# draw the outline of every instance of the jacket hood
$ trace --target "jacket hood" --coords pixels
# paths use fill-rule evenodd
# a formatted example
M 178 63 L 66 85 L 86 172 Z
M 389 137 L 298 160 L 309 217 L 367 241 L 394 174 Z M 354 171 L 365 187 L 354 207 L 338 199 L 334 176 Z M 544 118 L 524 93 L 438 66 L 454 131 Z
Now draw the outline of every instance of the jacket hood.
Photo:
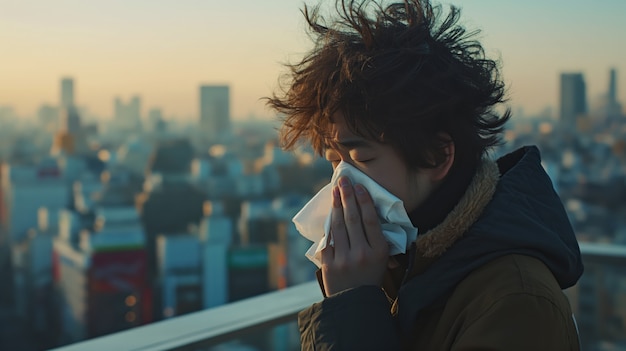
M 410 272 L 411 278 L 399 289 L 396 308 L 401 326 L 409 326 L 421 309 L 447 297 L 458 283 L 474 270 L 499 257 L 510 254 L 522 254 L 540 259 L 552 272 L 562 289 L 568 288 L 576 283 L 584 270 L 577 241 L 563 205 L 542 165 L 539 150 L 532 145 L 520 149 L 497 160 L 495 164 L 491 161 L 484 161 L 465 194 L 457 206 L 439 226 L 421 236 L 416 240 L 414 266 L 425 261 L 429 263 L 427 269 Z

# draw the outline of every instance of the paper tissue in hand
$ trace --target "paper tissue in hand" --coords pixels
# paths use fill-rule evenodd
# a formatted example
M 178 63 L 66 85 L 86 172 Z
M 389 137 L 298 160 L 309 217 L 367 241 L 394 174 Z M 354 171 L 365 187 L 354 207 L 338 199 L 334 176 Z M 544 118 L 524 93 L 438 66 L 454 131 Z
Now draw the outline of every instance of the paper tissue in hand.
M 329 183 L 323 188 L 294 216 L 293 220 L 298 231 L 305 237 L 314 242 L 310 249 L 306 252 L 306 256 L 319 267 L 321 266 L 321 252 L 327 245 L 327 236 L 330 230 L 330 215 L 332 207 L 332 189 L 337 183 L 340 176 L 347 176 L 355 184 L 361 184 L 367 189 L 374 202 L 384 236 L 389 244 L 389 255 L 405 253 L 409 245 L 415 240 L 418 230 L 413 226 L 403 205 L 403 201 L 389 192 L 355 167 L 342 161 L 337 166 Z

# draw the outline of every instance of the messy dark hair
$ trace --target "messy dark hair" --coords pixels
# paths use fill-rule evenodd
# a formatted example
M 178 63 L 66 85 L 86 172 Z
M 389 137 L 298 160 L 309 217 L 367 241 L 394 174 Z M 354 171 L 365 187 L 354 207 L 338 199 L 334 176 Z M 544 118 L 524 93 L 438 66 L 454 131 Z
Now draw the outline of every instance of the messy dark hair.
M 445 160 L 446 133 L 455 144 L 455 160 L 468 157 L 477 162 L 487 149 L 500 143 L 504 125 L 510 117 L 510 108 L 501 115 L 494 109 L 497 104 L 505 101 L 505 89 L 499 73 L 498 62 L 485 57 L 484 49 L 474 37 L 479 31 L 468 32 L 458 23 L 460 12 L 454 5 L 443 20 L 441 5 L 433 6 L 426 0 L 407 0 L 385 6 L 370 0 L 337 0 L 335 7 L 339 16 L 328 24 L 320 13 L 320 6 L 302 9 L 316 46 L 297 64 L 287 64 L 289 71 L 285 76 L 280 92 L 267 99 L 267 104 L 285 117 L 279 134 L 284 148 L 293 149 L 301 139 L 309 141 L 317 153 L 322 154 L 327 144 L 334 113 L 341 113 L 351 131 L 357 135 L 388 144 L 395 148 L 410 167 L 430 168 L 436 166 Z

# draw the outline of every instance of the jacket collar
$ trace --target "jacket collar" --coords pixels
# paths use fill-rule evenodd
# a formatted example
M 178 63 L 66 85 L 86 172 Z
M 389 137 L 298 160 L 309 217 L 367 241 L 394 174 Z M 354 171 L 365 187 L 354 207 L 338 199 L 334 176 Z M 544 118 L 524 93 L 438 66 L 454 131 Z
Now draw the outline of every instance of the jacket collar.
M 425 259 L 429 261 L 440 256 L 461 237 L 480 216 L 483 210 L 491 200 L 495 191 L 500 175 L 498 165 L 493 160 L 483 159 L 479 165 L 473 178 L 466 191 L 458 203 L 439 225 L 423 234 L 419 234 L 415 243 L 415 260 L 421 262 Z
M 400 266 L 388 270 L 382 287 L 391 301 L 395 299 L 403 280 L 409 279 L 418 274 L 422 273 L 450 247 L 464 235 L 471 225 L 475 223 L 493 197 L 500 176 L 500 172 L 497 163 L 489 159 L 483 159 L 479 164 L 473 177 L 465 192 L 457 203 L 440 224 L 422 234 L 420 233 L 410 249 L 412 254 L 407 255 L 411 262 L 406 266 Z
M 476 222 L 493 197 L 500 176 L 500 172 L 497 163 L 489 159 L 483 159 L 479 164 L 473 177 L 466 191 L 457 203 L 440 224 L 424 233 L 420 233 L 410 249 L 412 251 L 409 257 L 408 267 L 398 267 L 388 270 L 383 284 L 383 288 L 392 304 L 392 313 L 397 312 L 397 306 L 394 301 L 403 282 L 423 272 L 449 248 L 462 237 L 467 230 Z

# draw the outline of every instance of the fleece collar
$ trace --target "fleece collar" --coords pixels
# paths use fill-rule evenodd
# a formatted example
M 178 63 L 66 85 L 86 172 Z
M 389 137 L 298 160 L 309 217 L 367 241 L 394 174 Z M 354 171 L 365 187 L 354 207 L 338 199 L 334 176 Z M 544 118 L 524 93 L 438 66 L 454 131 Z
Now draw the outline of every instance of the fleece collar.
M 419 236 L 412 248 L 412 259 L 408 274 L 399 288 L 392 309 L 403 329 L 411 326 L 419 311 L 448 296 L 457 284 L 473 271 L 502 256 L 513 254 L 527 255 L 541 260 L 551 271 L 562 289 L 569 287 L 576 283 L 583 270 L 582 262 L 576 238 L 562 203 L 542 165 L 539 150 L 533 146 L 527 146 L 501 158 L 497 162 L 483 161 L 470 185 L 458 204 L 439 226 Z

